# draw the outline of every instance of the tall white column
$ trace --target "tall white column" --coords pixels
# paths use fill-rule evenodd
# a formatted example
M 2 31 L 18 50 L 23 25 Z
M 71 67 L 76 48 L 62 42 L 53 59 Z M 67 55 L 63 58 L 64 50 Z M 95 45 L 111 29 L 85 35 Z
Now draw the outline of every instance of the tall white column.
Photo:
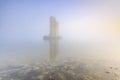
M 58 23 L 54 17 L 52 15 L 50 18 L 50 37 L 54 38 L 57 37 L 58 37 Z

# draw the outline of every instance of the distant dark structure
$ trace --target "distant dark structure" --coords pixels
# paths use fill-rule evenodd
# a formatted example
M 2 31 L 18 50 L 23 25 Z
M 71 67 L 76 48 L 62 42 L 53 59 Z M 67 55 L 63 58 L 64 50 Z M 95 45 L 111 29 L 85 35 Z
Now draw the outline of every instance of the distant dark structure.
M 52 15 L 50 18 L 50 31 L 48 36 L 44 36 L 44 40 L 48 40 L 59 39 L 60 37 L 59 38 L 59 33 L 58 29 L 59 25 L 56 19 L 56 17 L 55 19 Z
M 59 45 L 58 43 L 60 42 L 58 42 L 60 38 L 59 35 L 58 26 L 59 28 L 58 23 L 54 17 L 52 15 L 50 18 L 50 31 L 48 36 L 44 36 L 43 38 L 45 38 L 43 39 L 49 41 L 50 49 L 50 61 L 52 61 L 52 62 L 56 60 L 56 57 L 58 53 L 58 49 Z

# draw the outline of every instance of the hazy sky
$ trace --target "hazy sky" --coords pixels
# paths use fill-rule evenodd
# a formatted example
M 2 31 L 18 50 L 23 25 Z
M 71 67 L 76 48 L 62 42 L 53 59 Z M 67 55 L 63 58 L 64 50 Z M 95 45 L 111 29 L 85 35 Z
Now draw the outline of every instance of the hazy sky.
M 74 39 L 81 40 L 81 39 L 85 40 L 102 39 L 106 38 L 106 36 L 111 38 L 112 37 L 118 34 L 119 30 L 118 31 L 119 26 L 120 16 L 120 1 L 118 0 L 0 0 L 0 39 L 1 43 L 6 42 L 13 42 L 32 41 L 38 41 L 43 39 L 41 38 L 45 35 L 48 35 L 49 31 L 49 17 L 51 16 L 55 16 L 59 22 L 60 31 L 60 35 L 68 39 Z

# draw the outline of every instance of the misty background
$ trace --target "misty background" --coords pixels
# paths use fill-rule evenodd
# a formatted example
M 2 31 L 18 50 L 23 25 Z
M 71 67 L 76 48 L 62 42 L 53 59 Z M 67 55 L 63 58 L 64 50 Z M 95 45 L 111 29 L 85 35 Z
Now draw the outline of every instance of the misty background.
M 60 61 L 67 57 L 72 57 L 72 59 L 78 59 L 84 62 L 85 60 L 87 64 L 91 64 L 95 62 L 100 65 L 107 65 L 109 62 L 109 65 L 116 63 L 119 65 L 120 59 L 120 5 L 120 1 L 118 0 L 0 0 L 0 68 L 3 64 L 4 65 L 25 64 L 34 63 L 41 61 L 47 60 L 51 61 L 51 59 L 59 59 Z M 49 22 L 50 16 L 54 16 L 58 22 L 59 24 L 59 35 L 63 38 L 61 39 L 53 42 L 53 43 L 49 41 L 45 42 L 42 37 L 49 34 L 50 23 Z M 96 72 L 95 68 L 93 70 Z M 96 63 L 95 66 L 97 66 Z
M 118 0 L 99 0 L 101 1 L 95 0 L 0 0 L 0 44 L 9 44 L 28 43 L 32 43 L 39 42 L 43 40 L 43 36 L 49 34 L 49 25 L 50 27 L 49 20 L 50 16 L 55 16 L 57 19 L 59 23 L 59 35 L 64 39 L 74 41 L 105 41 L 109 42 L 113 41 L 118 40 L 120 35 L 119 30 L 120 30 L 119 26 L 120 16 L 120 4 L 119 6 L 120 1 Z

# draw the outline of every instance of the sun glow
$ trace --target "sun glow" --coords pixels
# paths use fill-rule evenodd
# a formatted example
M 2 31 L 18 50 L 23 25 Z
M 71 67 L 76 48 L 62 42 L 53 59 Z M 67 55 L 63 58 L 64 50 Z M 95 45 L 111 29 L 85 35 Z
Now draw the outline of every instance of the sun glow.
M 107 17 L 103 17 L 102 15 L 102 18 L 93 18 L 89 17 L 81 19 L 71 20 L 67 21 L 67 23 L 63 25 L 60 26 L 65 26 L 61 28 L 61 34 L 63 34 L 63 37 L 66 37 L 70 39 L 83 40 L 89 40 L 87 41 L 96 39 L 99 40 L 97 39 L 102 40 L 106 40 L 110 39 L 108 40 L 115 38 L 116 36 L 115 32 L 116 33 L 115 19 L 114 21 L 112 18 L 107 19 L 109 18 Z

